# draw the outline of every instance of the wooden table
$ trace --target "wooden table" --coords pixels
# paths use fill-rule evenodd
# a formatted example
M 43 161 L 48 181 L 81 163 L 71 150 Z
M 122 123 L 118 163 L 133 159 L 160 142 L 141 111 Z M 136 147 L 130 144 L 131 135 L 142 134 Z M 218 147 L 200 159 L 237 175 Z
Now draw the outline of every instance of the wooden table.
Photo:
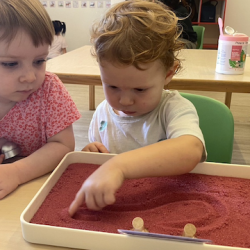
M 250 58 L 246 60 L 245 70 L 243 75 L 224 75 L 215 72 L 217 54 L 217 50 L 189 50 L 185 49 L 180 52 L 179 56 L 182 60 L 183 68 L 179 73 L 175 75 L 173 79 L 166 88 L 170 89 L 185 90 L 213 91 L 216 92 L 225 92 L 225 104 L 230 108 L 232 93 L 250 93 Z M 64 83 L 89 85 L 89 110 L 95 110 L 95 85 L 101 85 L 100 72 L 96 59 L 91 56 L 90 51 L 91 46 L 84 46 L 77 49 L 50 60 L 47 63 L 47 70 L 56 73 Z
M 0 201 L 0 250 L 36 250 L 40 249 L 45 250 L 69 250 L 73 248 L 56 247 L 45 245 L 35 244 L 26 242 L 23 238 L 22 233 L 21 227 L 20 216 L 23 211 L 49 176 L 48 174 L 42 177 L 41 177 L 22 185 L 16 190 L 12 193 Z M 237 177 L 242 178 L 242 176 L 249 176 L 249 166 L 243 166 L 232 164 L 226 166 L 227 172 L 223 167 L 224 164 L 218 164 L 217 170 L 221 175 L 226 176 L 233 176 Z M 240 166 L 239 170 L 236 169 Z M 99 243 L 102 244 L 102 242 Z
M 0 201 L 0 250 L 34 250 L 38 249 L 49 250 L 57 250 L 62 249 L 69 250 L 69 248 L 56 247 L 34 244 L 29 243 L 24 240 L 22 236 L 21 224 L 20 220 L 20 216 L 23 211 L 49 176 L 49 174 L 42 177 L 36 179 L 21 186 L 16 190 L 12 193 Z

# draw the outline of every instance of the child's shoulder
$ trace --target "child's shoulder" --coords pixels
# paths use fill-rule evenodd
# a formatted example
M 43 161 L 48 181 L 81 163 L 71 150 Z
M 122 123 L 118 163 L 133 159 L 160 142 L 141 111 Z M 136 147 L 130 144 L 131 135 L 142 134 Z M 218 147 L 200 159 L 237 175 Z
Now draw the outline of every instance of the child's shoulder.
M 47 72 L 46 71 L 45 76 L 43 83 L 39 89 L 35 92 L 32 94 L 35 96 L 43 98 L 47 98 L 52 95 L 56 94 L 57 95 L 61 93 L 67 93 L 67 91 L 65 87 L 61 81 L 58 77 L 58 76 L 53 73 L 49 72 Z
M 61 88 L 59 89 L 63 88 L 64 89 L 65 87 L 57 75 L 53 73 L 49 72 L 46 71 L 45 76 L 45 77 L 42 87 L 47 89 L 50 88 L 48 89 Z
M 169 110 L 186 110 L 188 109 L 195 110 L 195 108 L 193 104 L 188 100 L 181 95 L 177 90 L 164 90 L 162 94 L 161 107 L 164 107 L 168 109 Z
M 162 96 L 162 100 L 164 100 L 166 102 L 178 102 L 182 103 L 185 102 L 183 103 L 189 102 L 186 98 L 182 97 L 180 93 L 176 90 L 163 90 Z
M 95 111 L 93 115 L 93 119 L 94 118 L 101 120 L 104 119 L 108 119 L 113 116 L 113 110 L 111 106 L 109 104 L 106 99 L 104 100 L 97 106 Z
M 105 112 L 109 111 L 110 106 L 105 98 L 97 107 L 95 112 L 101 112 L 102 113 L 103 111 L 107 111 Z
M 53 73 L 46 71 L 45 74 L 45 81 L 48 82 L 52 82 L 50 81 L 57 82 L 61 83 L 61 81 L 57 75 Z

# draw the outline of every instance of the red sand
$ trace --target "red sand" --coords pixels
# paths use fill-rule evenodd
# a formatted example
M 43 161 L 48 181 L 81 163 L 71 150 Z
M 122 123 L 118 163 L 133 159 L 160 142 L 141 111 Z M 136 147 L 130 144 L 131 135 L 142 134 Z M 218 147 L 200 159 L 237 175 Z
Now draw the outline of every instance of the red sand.
M 181 235 L 185 224 L 192 223 L 196 226 L 197 230 L 196 238 L 200 238 L 213 240 L 213 244 L 249 248 L 250 248 L 250 180 L 246 179 L 210 176 L 198 174 L 188 174 L 180 176 L 169 177 L 149 178 L 133 180 L 127 180 L 122 187 L 117 193 L 117 200 L 115 204 L 107 207 L 101 211 L 90 211 L 83 205 L 72 219 L 68 214 L 68 208 L 76 193 L 79 189 L 84 181 L 98 166 L 90 164 L 73 164 L 68 167 L 41 206 L 31 221 L 31 223 L 48 225 L 113 233 L 117 233 L 117 229 L 131 229 L 132 220 L 136 217 L 140 217 L 144 220 L 146 229 L 153 233 L 160 233 L 174 235 Z

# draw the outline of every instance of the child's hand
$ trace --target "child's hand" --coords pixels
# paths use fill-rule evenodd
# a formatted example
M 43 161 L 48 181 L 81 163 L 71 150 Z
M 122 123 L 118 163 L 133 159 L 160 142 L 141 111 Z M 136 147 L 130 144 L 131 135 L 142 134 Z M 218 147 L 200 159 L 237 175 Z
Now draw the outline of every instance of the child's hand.
M 69 212 L 70 216 L 73 216 L 79 207 L 85 202 L 88 208 L 94 210 L 99 210 L 106 206 L 115 203 L 115 195 L 116 191 L 120 188 L 125 178 L 123 173 L 119 167 L 108 164 L 108 162 L 98 168 L 83 184 L 81 188 L 76 195 L 75 200 L 70 204 Z
M 103 144 L 99 142 L 95 142 L 91 143 L 86 146 L 82 149 L 82 151 L 91 152 L 109 153 L 109 152 Z
M 17 188 L 19 184 L 19 180 L 17 172 L 17 170 L 14 163 L 9 163 L 11 164 L 1 164 L 0 167 L 0 199 L 4 198 L 5 196 L 13 191 Z

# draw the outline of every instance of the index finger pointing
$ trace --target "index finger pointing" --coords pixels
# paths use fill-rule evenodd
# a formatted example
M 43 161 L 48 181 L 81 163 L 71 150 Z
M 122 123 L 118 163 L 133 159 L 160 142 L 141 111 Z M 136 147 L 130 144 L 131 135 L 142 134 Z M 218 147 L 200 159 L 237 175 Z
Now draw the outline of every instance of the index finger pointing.
M 70 216 L 73 217 L 74 215 L 77 211 L 80 206 L 84 203 L 85 199 L 85 194 L 83 194 L 85 193 L 81 194 L 80 190 L 76 195 L 76 196 L 72 203 L 71 203 L 68 211 Z

